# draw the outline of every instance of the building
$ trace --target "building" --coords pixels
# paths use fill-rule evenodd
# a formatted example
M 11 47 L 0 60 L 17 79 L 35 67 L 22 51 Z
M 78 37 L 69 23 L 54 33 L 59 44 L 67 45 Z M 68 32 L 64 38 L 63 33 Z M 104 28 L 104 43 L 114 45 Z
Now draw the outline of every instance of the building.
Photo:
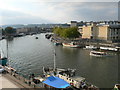
M 98 39 L 103 40 L 113 41 L 120 40 L 120 25 L 99 25 L 98 28 Z
M 21 33 L 25 33 L 29 31 L 28 30 L 27 28 L 17 28 L 16 31 L 17 34 Z
M 84 25 L 77 28 L 79 28 L 79 32 L 82 34 L 82 38 L 95 39 L 96 39 L 98 34 L 97 30 L 98 28 L 97 29 L 97 24 L 95 23 L 90 23 L 92 24 Z
M 78 25 L 77 21 L 71 21 L 70 23 L 70 27 L 76 27 Z
M 87 24 L 83 26 L 78 27 L 79 32 L 82 34 L 82 38 L 92 39 L 105 40 L 112 41 L 116 41 L 120 40 L 120 24 L 119 24 L 115 22 L 111 22 L 113 23 L 107 22 L 109 23 L 100 24 L 96 23 L 92 23 L 88 25 Z

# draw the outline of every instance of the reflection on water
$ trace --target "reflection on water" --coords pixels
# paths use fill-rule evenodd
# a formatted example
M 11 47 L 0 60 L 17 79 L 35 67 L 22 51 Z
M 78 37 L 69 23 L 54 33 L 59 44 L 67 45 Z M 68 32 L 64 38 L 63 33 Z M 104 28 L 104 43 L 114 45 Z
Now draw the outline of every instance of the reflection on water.
M 11 41 L 9 41 L 9 53 L 10 65 L 15 68 L 21 73 L 25 75 L 27 75 L 31 73 L 35 73 L 37 75 L 42 74 L 42 67 L 44 66 L 53 67 L 53 49 L 55 49 L 57 54 L 56 59 L 56 63 L 57 67 L 62 68 L 72 68 L 77 69 L 77 71 L 76 75 L 85 77 L 88 81 L 94 84 L 99 87 L 113 87 L 116 82 L 117 84 L 118 72 L 118 62 L 119 54 L 115 53 L 108 53 L 111 55 L 108 57 L 99 58 L 97 57 L 93 57 L 89 55 L 90 51 L 91 50 L 87 50 L 78 48 L 68 48 L 61 46 L 54 46 L 52 42 L 44 37 L 45 34 L 40 34 L 38 35 L 38 39 L 35 39 L 36 36 L 27 36 L 18 38 L 15 38 Z M 4 40 L 2 40 L 2 47 L 6 52 L 6 41 Z

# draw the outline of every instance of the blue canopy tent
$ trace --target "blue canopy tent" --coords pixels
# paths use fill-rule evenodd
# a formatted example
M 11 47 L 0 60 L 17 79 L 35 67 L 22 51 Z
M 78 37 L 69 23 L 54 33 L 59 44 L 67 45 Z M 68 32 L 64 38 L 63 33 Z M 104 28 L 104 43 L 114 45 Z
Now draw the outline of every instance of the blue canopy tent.
M 64 80 L 59 78 L 60 77 L 51 76 L 49 77 L 44 81 L 43 82 L 43 83 L 53 87 L 56 88 L 66 88 L 71 85 L 65 81 Z

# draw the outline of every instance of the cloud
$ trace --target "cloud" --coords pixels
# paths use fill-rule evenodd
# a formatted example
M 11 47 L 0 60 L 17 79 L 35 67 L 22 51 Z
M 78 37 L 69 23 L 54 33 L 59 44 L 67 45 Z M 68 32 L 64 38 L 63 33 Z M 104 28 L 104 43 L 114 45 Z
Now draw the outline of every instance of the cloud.
M 47 20 L 44 19 L 36 16 L 33 16 L 30 14 L 17 11 L 14 11 L 10 10 L 12 11 L 6 10 L 6 12 L 4 12 L 0 15 L 2 15 L 0 24 L 26 24 L 37 23 L 35 24 L 40 23 L 51 23 L 51 21 Z
M 87 20 L 85 21 L 93 20 L 97 21 L 98 20 L 116 20 L 118 15 L 117 8 L 118 10 L 117 4 L 119 3 L 115 2 L 81 2 L 83 0 L 81 0 L 78 3 L 77 0 L 74 0 L 74 2 L 67 2 L 70 0 L 66 0 L 66 2 L 61 2 L 61 0 L 41 0 L 3 0 L 0 6 L 0 16 L 2 19 L 2 23 L 6 24 L 11 23 L 11 24 L 14 23 L 14 24 L 17 23 L 25 24 L 30 23 L 51 23 L 49 22 L 56 23 L 64 23 L 69 22 L 72 20 L 78 20 L 76 21 L 83 20 Z M 87 1 L 89 0 L 84 0 Z

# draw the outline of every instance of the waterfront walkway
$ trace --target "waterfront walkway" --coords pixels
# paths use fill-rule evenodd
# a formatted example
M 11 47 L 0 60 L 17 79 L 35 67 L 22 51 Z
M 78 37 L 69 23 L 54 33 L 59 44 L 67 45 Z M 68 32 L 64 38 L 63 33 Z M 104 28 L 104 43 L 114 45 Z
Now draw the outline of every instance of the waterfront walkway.
M 18 80 L 14 77 L 8 74 L 3 74 L 1 75 L 0 76 L 0 89 L 3 88 L 3 89 L 6 88 L 31 88 L 31 87 L 24 83 L 19 80 Z
M 2 75 L 0 75 L 0 89 L 5 88 L 20 88 L 12 82 Z
M 3 67 L 5 71 L 1 74 L 0 75 L 0 89 L 5 90 L 7 89 L 5 88 L 12 88 L 13 89 L 14 88 L 22 90 L 20 89 L 26 89 L 24 88 L 28 89 L 33 90 L 37 88 L 43 88 L 39 86 L 38 86 L 30 79 L 25 78 L 17 73 L 16 70 L 8 66 L 5 66 Z

